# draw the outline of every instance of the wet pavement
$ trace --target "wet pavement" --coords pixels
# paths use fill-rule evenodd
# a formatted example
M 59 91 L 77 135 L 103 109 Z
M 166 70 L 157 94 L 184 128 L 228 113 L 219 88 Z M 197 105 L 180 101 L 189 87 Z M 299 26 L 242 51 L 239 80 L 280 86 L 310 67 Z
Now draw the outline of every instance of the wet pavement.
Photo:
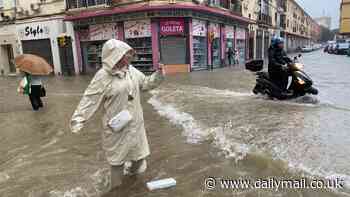
M 152 154 L 148 159 L 149 168 L 146 173 L 138 177 L 126 177 L 122 186 L 109 192 L 106 189 L 108 185 L 108 165 L 105 160 L 100 142 L 101 114 L 97 114 L 80 135 L 71 134 L 68 127 L 69 119 L 91 77 L 49 78 L 47 82 L 48 98 L 44 99 L 46 107 L 41 111 L 32 113 L 28 98 L 16 95 L 17 78 L 0 78 L 1 93 L 0 98 L 0 196 L 9 197 L 28 196 L 32 197 L 85 196 L 123 197 L 168 196 L 243 196 L 350 196 L 350 157 L 348 153 L 350 149 L 350 139 L 347 134 L 350 129 L 350 79 L 350 57 L 325 54 L 318 51 L 303 55 L 302 61 L 305 65 L 305 70 L 313 79 L 321 95 L 289 101 L 274 101 L 250 93 L 255 83 L 255 75 L 241 68 L 228 68 L 184 74 L 169 77 L 161 87 L 143 95 L 144 116 Z M 264 179 L 275 177 L 281 179 L 318 179 L 322 180 L 339 178 L 343 180 L 345 188 L 339 189 L 281 189 L 277 191 L 273 189 L 221 189 L 207 190 L 204 185 L 204 180 L 209 177 Z M 148 181 L 173 176 L 177 181 L 177 186 L 173 188 L 149 192 L 144 185 Z

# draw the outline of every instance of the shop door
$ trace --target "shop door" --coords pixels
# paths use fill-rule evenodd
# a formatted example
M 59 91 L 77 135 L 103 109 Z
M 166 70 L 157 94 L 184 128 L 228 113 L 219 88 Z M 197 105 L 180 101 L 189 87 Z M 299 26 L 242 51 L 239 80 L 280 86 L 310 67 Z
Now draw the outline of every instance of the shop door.
M 15 65 L 14 62 L 14 57 L 12 45 L 5 45 L 6 51 L 7 51 L 8 61 L 9 69 L 10 73 L 15 73 L 16 71 Z
M 213 42 L 212 43 L 212 63 L 214 68 L 217 68 L 221 66 L 221 49 L 220 38 L 214 38 Z
M 162 37 L 160 40 L 161 61 L 163 64 L 167 64 L 171 65 L 176 64 L 189 64 L 189 59 L 187 55 L 187 41 L 186 37 L 178 36 L 169 36 L 165 37 Z
M 72 45 L 72 43 L 70 37 L 67 41 L 67 44 L 64 46 L 59 46 L 59 53 L 62 70 L 62 74 L 65 75 L 73 75 L 74 73 L 74 61 Z
M 263 41 L 262 32 L 261 30 L 257 30 L 256 43 L 256 59 L 262 59 L 262 45 Z
M 265 31 L 264 36 L 264 57 L 267 58 L 268 56 L 268 50 L 270 42 L 270 38 L 269 33 L 268 31 Z
M 234 51 L 236 47 L 234 45 L 234 39 L 228 38 L 226 40 L 226 46 L 225 53 L 226 51 L 225 60 L 225 64 L 228 65 L 233 65 L 234 63 Z
M 22 43 L 23 53 L 27 53 L 37 55 L 45 59 L 50 65 L 54 66 L 53 63 L 53 62 L 50 39 L 44 39 L 40 40 L 34 40 L 22 41 Z
M 254 35 L 252 36 L 250 36 L 249 39 L 249 59 L 254 59 Z

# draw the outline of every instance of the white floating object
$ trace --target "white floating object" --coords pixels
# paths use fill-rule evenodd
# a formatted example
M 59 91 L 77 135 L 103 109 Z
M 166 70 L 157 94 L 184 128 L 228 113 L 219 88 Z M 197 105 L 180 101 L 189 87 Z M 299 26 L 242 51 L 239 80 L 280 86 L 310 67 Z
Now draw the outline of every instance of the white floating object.
M 148 182 L 147 184 L 147 188 L 152 191 L 152 190 L 168 188 L 171 187 L 176 186 L 176 180 L 172 178 L 166 178 L 168 179 L 163 179 L 155 181 Z

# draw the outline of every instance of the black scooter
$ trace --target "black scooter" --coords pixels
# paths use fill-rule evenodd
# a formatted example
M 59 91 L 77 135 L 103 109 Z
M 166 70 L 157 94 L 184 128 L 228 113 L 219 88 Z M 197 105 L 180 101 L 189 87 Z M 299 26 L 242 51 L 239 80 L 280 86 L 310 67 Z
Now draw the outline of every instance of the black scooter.
M 289 93 L 284 93 L 287 91 L 284 91 L 269 78 L 268 72 L 262 72 L 264 61 L 262 60 L 254 60 L 246 63 L 246 69 L 256 73 L 257 77 L 255 86 L 253 90 L 253 94 L 260 94 L 269 96 L 271 98 L 275 98 L 280 100 L 291 99 L 295 98 L 309 94 L 318 95 L 318 90 L 312 86 L 313 82 L 311 78 L 303 71 L 303 64 L 297 62 L 298 58 L 302 56 L 300 54 L 298 57 L 294 57 L 293 63 L 289 64 L 288 67 L 290 71 L 292 79 L 292 82 L 288 89 Z

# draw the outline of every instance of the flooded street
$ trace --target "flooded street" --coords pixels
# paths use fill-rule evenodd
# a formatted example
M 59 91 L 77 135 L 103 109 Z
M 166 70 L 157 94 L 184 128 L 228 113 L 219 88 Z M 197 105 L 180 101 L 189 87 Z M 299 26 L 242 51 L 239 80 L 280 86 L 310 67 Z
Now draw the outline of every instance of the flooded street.
M 93 118 L 81 134 L 72 134 L 68 128 L 70 118 L 84 90 L 90 81 L 91 77 L 49 78 L 47 82 L 48 97 L 44 101 L 46 106 L 42 111 L 33 112 L 27 97 L 17 96 L 16 89 L 19 78 L 0 78 L 0 197 L 17 197 L 21 196 L 36 197 L 63 197 L 102 196 L 108 197 L 183 196 L 206 196 L 315 196 L 319 197 L 338 196 L 350 196 L 350 139 L 348 133 L 350 129 L 350 57 L 325 54 L 320 51 L 304 54 L 301 60 L 305 65 L 305 70 L 313 79 L 320 93 L 317 97 L 283 101 L 276 101 L 253 95 L 251 91 L 255 84 L 255 74 L 240 68 L 225 68 L 212 71 L 202 71 L 168 77 L 161 87 L 144 95 L 143 101 L 145 122 L 151 148 L 148 171 L 136 179 L 132 177 L 126 178 L 122 187 L 107 192 L 109 171 L 101 146 L 101 118 L 100 113 Z M 274 189 L 206 190 L 203 182 L 207 177 L 246 178 L 257 179 L 274 177 L 283 179 L 343 179 L 345 188 L 340 189 L 288 189 L 275 191 Z M 144 187 L 147 181 L 174 176 L 178 183 L 174 188 L 150 192 Z M 305 99 L 313 102 L 304 103 Z

